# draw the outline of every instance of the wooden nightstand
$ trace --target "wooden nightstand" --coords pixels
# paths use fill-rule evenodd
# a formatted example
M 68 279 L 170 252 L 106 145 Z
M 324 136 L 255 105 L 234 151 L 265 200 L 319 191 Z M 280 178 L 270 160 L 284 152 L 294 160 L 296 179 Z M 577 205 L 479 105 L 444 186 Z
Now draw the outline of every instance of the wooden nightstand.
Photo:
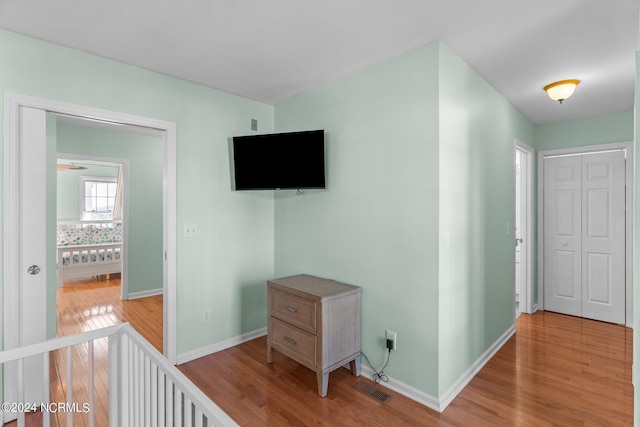
M 273 351 L 276 350 L 316 372 L 319 396 L 325 397 L 327 393 L 328 379 L 330 372 L 348 363 L 354 376 L 360 376 L 360 310 L 361 288 L 351 285 L 307 275 L 297 275 L 268 281 L 268 316 L 267 363 L 273 363 Z

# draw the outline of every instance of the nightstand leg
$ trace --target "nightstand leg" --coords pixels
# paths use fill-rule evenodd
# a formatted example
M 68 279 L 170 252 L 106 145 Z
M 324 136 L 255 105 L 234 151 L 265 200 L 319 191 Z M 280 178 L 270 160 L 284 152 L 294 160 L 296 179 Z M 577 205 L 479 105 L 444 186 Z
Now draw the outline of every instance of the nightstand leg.
M 274 350 L 268 343 L 267 346 L 267 363 L 271 364 L 273 362 L 274 354 Z
M 358 377 L 360 376 L 361 370 L 361 364 L 360 355 L 357 355 L 350 363 L 350 369 L 353 376 Z
M 324 374 L 320 371 L 317 372 L 318 392 L 321 397 L 326 397 L 327 393 L 328 385 L 329 373 L 324 373 Z

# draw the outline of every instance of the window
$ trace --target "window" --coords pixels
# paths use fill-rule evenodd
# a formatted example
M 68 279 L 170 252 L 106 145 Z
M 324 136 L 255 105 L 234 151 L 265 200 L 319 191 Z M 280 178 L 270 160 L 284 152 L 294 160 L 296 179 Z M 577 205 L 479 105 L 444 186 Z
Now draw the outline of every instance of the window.
M 80 195 L 81 215 L 81 220 L 112 220 L 117 183 L 117 178 L 107 177 L 81 177 Z

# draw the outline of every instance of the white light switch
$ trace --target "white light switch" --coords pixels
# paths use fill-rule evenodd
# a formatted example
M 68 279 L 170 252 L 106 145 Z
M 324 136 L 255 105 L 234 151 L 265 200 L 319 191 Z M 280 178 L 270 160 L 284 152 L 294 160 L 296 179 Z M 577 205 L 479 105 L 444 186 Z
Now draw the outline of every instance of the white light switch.
M 189 238 L 197 237 L 197 224 L 185 224 L 184 227 L 184 237 Z

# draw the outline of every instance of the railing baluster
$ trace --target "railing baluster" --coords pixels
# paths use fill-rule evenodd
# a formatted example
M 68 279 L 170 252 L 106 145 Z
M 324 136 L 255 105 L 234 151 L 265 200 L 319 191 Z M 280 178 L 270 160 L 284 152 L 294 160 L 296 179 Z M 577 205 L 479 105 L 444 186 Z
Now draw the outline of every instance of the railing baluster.
M 165 427 L 165 420 L 164 416 L 165 410 L 165 383 L 164 378 L 165 380 L 164 372 L 158 366 L 158 427 Z
M 121 424 L 123 425 L 131 420 L 131 415 L 132 411 L 131 406 L 131 390 L 130 385 L 131 383 L 130 372 L 132 368 L 130 356 L 131 344 L 129 337 L 125 334 L 121 334 L 122 356 L 122 361 L 123 365 L 120 374 L 120 390 L 122 391 L 123 395 L 121 399 L 125 408 L 123 408 L 123 412 L 120 416 Z
M 157 414 L 158 402 L 158 385 L 157 366 L 154 362 L 150 362 L 150 426 L 158 426 L 158 418 Z
M 204 426 L 203 419 L 203 413 L 200 409 L 196 408 L 195 411 L 195 424 L 194 422 L 195 427 L 202 427 Z
M 157 387 L 158 391 L 158 395 L 157 399 L 158 403 L 158 415 L 157 419 L 158 423 L 158 427 L 165 427 L 166 418 L 165 420 L 166 385 L 165 378 L 166 378 L 162 369 L 158 368 L 158 383 Z
M 122 335 L 111 335 L 108 340 L 108 385 L 109 407 L 109 423 L 110 427 L 117 427 L 123 424 L 121 417 L 125 410 L 124 405 L 127 396 L 123 396 L 124 388 L 124 377 L 122 374 L 125 361 L 123 356 L 124 352 L 122 348 Z
M 88 377 L 89 382 L 88 387 L 89 410 L 88 414 L 89 420 L 89 427 L 95 427 L 94 398 L 95 378 L 94 359 L 94 341 L 92 340 L 88 342 Z
M 110 426 L 156 426 L 161 427 L 190 426 L 227 426 L 236 425 L 232 420 L 138 333 L 127 324 L 123 324 L 25 346 L 0 352 L 0 365 L 7 369 L 9 363 L 16 363 L 17 391 L 17 402 L 25 403 L 25 394 L 28 381 L 26 359 L 34 356 L 41 357 L 44 382 L 50 384 L 51 351 L 66 349 L 66 353 L 61 351 L 60 355 L 66 358 L 66 384 L 61 384 L 65 393 L 68 426 L 74 424 L 73 408 L 85 409 L 73 401 L 73 368 L 74 346 L 87 344 L 87 360 L 89 420 L 88 425 L 96 425 L 96 401 L 99 397 L 96 393 L 96 357 L 95 340 L 108 337 L 108 401 Z M 51 395 L 50 385 L 43 385 L 40 391 L 44 393 L 41 403 L 50 403 Z M 50 413 L 44 408 L 41 421 L 46 425 L 51 424 Z M 25 412 L 17 413 L 17 426 L 25 426 Z M 0 421 L 6 421 L 5 413 L 1 413 Z
M 183 417 L 183 398 L 182 393 L 177 386 L 174 382 L 174 426 L 184 426 Z
M 173 410 L 174 406 L 174 393 L 173 382 L 169 378 L 165 378 L 165 384 L 166 384 L 165 388 L 166 394 L 165 393 L 166 401 L 166 408 L 165 417 L 167 426 L 170 427 L 176 426 L 175 419 L 175 415 Z
M 150 359 L 141 350 L 141 353 L 144 357 L 144 368 L 143 372 L 144 380 L 144 392 L 143 390 L 144 404 L 143 408 L 144 416 L 144 427 L 151 427 L 150 421 L 151 419 L 151 400 L 150 402 L 151 386 Z
M 130 418 L 129 425 L 136 425 L 137 421 L 135 417 L 136 415 L 136 409 L 140 407 L 138 400 L 138 376 L 134 374 L 138 371 L 138 360 L 135 343 L 129 341 L 130 346 L 131 364 L 129 368 L 129 376 L 131 383 L 131 403 L 129 407 L 129 420 Z
M 184 400 L 184 426 L 192 427 L 193 423 L 192 403 L 190 399 L 188 399 L 186 395 L 185 396 L 183 392 Z
M 25 402 L 24 376 L 24 359 L 18 359 L 17 364 L 17 402 Z M 25 423 L 25 415 L 23 411 L 17 413 L 17 421 L 18 427 L 24 427 Z
M 69 345 L 66 349 L 66 357 L 67 355 L 66 365 L 67 373 L 66 378 L 67 386 L 66 395 L 66 399 L 67 407 L 70 407 L 73 401 L 73 375 L 72 371 L 73 367 L 72 355 L 73 347 Z M 67 423 L 67 427 L 73 427 L 73 412 L 66 412 Z
M 135 408 L 138 412 L 138 421 L 137 426 L 144 426 L 144 416 L 145 412 L 144 407 L 144 354 L 142 350 L 138 345 L 136 345 L 137 351 L 137 360 L 138 364 L 136 373 L 138 378 L 138 401 L 139 405 Z
M 49 388 L 50 384 L 50 373 L 49 369 L 50 365 L 50 352 L 45 352 L 42 354 L 43 358 L 43 403 L 50 404 L 50 392 Z M 49 406 L 44 410 L 42 411 L 43 421 L 44 426 L 50 426 L 50 417 Z

